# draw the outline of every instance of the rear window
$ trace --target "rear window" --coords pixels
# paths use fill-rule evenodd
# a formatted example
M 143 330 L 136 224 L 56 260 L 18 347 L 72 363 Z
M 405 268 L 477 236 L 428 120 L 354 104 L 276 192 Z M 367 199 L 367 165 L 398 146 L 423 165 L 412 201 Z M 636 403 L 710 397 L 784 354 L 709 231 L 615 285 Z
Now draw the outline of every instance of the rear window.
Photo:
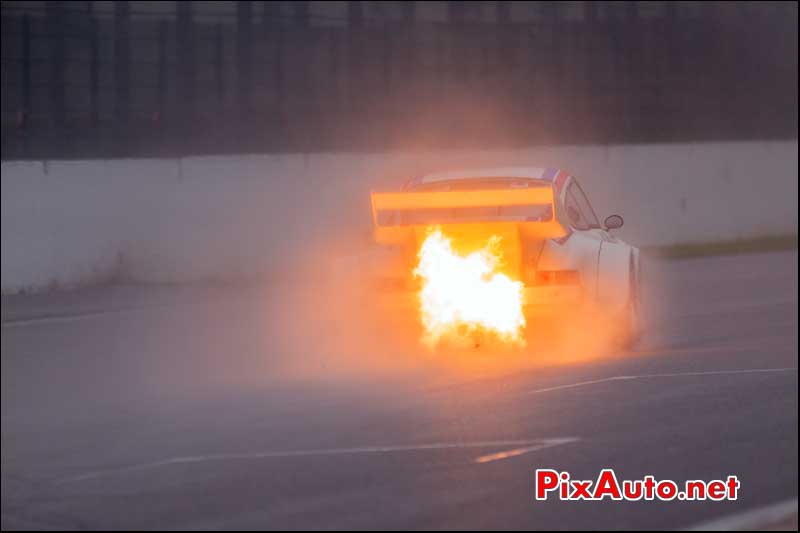
M 428 183 L 411 183 L 406 186 L 404 190 L 423 191 L 462 191 L 496 189 L 508 189 L 541 187 L 550 186 L 549 182 L 520 178 L 496 177 L 498 178 L 488 178 L 472 179 L 468 178 L 453 180 L 445 180 Z
M 377 223 L 380 226 L 424 225 L 450 223 L 486 222 L 507 221 L 533 221 L 540 222 L 551 221 L 553 216 L 551 206 L 547 204 L 528 204 L 524 205 L 490 206 L 483 206 L 452 208 L 436 208 L 401 210 L 380 210 L 376 212 Z

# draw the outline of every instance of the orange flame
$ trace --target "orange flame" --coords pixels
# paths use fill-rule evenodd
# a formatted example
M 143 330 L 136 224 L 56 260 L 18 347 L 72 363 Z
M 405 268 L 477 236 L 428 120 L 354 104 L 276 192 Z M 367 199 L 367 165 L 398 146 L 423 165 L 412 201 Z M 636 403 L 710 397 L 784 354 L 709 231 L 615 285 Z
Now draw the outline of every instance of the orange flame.
M 423 342 L 432 347 L 447 337 L 489 336 L 511 344 L 524 344 L 523 330 L 525 326 L 523 284 L 497 271 L 502 262 L 502 255 L 499 251 L 500 236 L 492 236 L 483 248 L 463 256 L 453 250 L 451 239 L 445 236 L 440 228 L 430 230 L 418 253 L 418 264 L 413 274 L 423 282 L 419 295 L 421 318 L 424 329 Z

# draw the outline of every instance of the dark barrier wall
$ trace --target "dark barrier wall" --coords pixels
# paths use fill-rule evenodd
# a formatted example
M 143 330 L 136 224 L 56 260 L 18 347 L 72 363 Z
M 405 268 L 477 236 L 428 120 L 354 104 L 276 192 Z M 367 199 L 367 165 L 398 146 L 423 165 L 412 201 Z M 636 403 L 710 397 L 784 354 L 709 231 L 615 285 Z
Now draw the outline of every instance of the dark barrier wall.
M 797 138 L 797 2 L 352 2 L 338 3 L 312 2 L 2 2 L 2 159 L 73 157 L 169 156 L 204 153 L 339 151 L 368 151 L 401 148 L 509 147 L 542 144 L 669 142 L 782 138 Z

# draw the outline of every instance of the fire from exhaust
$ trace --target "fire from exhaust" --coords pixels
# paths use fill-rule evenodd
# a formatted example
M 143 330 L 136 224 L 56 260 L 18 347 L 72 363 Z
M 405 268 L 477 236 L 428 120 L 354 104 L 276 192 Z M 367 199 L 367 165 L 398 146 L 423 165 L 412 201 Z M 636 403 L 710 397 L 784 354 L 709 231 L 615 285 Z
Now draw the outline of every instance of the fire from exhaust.
M 424 329 L 423 342 L 431 347 L 446 339 L 483 338 L 493 338 L 508 344 L 523 345 L 524 341 L 523 284 L 498 271 L 503 262 L 500 250 L 500 237 L 492 236 L 481 249 L 462 256 L 454 250 L 451 239 L 444 235 L 440 228 L 430 229 L 418 252 L 418 263 L 414 271 L 415 277 L 421 280 L 419 299 L 421 318 Z

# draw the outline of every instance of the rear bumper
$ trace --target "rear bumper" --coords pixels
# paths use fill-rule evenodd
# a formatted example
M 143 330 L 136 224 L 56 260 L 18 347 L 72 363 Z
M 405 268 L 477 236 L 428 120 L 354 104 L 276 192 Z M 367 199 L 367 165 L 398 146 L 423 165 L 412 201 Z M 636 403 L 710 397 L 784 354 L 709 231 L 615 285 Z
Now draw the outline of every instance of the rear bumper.
M 551 315 L 573 310 L 582 305 L 584 301 L 584 293 L 582 287 L 578 285 L 552 285 L 548 286 L 524 286 L 525 310 L 526 314 L 537 315 Z

